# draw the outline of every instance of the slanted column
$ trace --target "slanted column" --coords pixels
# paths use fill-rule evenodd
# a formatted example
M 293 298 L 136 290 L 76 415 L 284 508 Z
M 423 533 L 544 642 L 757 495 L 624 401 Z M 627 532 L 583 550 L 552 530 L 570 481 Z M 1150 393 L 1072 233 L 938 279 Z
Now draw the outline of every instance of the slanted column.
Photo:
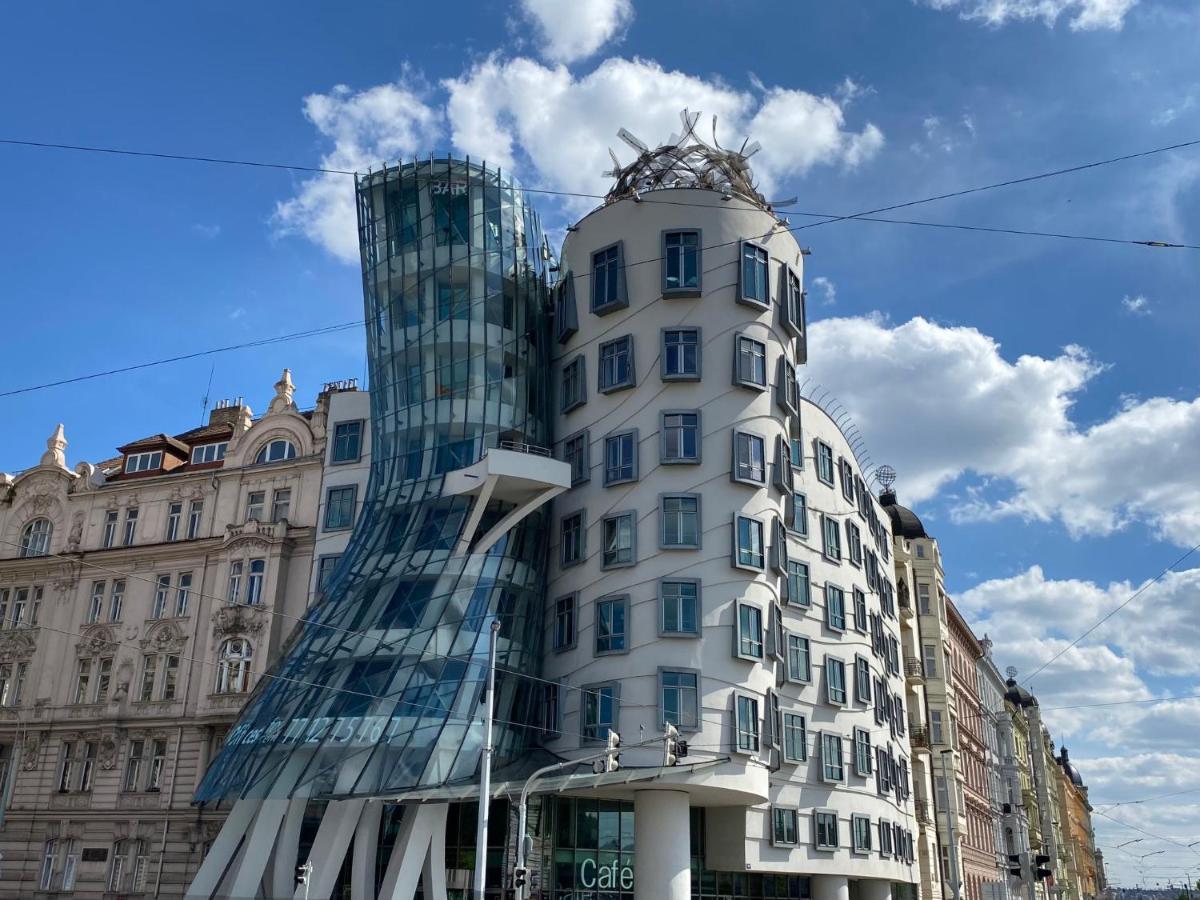
M 635 835 L 634 900 L 691 900 L 690 817 L 688 794 L 680 791 L 658 790 L 643 790 L 635 793 L 634 807 Z

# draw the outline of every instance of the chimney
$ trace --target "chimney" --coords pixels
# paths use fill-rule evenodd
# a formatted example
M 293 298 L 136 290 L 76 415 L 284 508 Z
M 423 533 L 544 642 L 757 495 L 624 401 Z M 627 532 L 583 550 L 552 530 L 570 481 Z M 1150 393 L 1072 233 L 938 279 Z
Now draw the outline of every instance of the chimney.
M 217 402 L 210 414 L 209 425 L 216 425 L 227 424 L 232 425 L 235 431 L 245 431 L 250 427 L 252 420 L 252 412 L 241 397 L 231 399 L 224 399 Z

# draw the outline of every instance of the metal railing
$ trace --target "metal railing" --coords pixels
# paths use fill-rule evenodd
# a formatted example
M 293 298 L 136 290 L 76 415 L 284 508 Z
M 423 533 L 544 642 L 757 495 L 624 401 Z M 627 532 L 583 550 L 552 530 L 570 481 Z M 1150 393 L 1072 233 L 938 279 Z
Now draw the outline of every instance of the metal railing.
M 912 679 L 925 679 L 925 674 L 924 667 L 922 661 L 914 657 L 905 657 L 904 662 L 904 668 L 906 677 Z
M 535 455 L 548 458 L 552 456 L 549 448 L 517 441 L 505 440 L 499 442 L 499 449 Z
M 929 735 L 927 730 L 924 726 L 918 725 L 910 724 L 909 729 L 909 738 L 910 746 L 917 748 L 928 748 L 930 745 Z
M 926 800 L 918 799 L 914 801 L 914 814 L 918 823 L 923 824 L 931 824 L 929 805 Z

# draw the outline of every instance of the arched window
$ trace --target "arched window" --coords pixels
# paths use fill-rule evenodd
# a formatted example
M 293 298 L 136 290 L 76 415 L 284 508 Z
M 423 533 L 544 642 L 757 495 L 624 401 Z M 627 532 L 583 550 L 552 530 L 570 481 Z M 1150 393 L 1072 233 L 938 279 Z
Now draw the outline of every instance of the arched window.
M 244 638 L 230 638 L 222 643 L 219 654 L 217 678 L 215 689 L 215 693 L 245 693 L 249 690 L 252 649 L 249 641 Z
M 53 528 L 51 522 L 44 518 L 38 518 L 28 523 L 22 533 L 20 557 L 35 557 L 48 555 L 50 550 L 50 542 Z
M 260 449 L 255 460 L 255 464 L 261 464 L 291 459 L 295 458 L 297 454 L 295 446 L 292 442 L 285 439 L 277 439 L 269 442 Z

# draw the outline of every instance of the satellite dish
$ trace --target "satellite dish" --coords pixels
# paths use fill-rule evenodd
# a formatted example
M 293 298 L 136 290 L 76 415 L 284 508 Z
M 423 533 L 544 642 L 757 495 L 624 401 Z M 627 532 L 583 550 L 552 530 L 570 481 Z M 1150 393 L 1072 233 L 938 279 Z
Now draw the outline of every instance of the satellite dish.
M 617 136 L 627 144 L 632 147 L 640 153 L 649 153 L 649 148 L 644 143 L 622 127 L 618 131 Z
M 897 474 L 893 467 L 886 465 L 879 466 L 875 474 L 876 480 L 886 489 L 890 489 L 896 480 Z

